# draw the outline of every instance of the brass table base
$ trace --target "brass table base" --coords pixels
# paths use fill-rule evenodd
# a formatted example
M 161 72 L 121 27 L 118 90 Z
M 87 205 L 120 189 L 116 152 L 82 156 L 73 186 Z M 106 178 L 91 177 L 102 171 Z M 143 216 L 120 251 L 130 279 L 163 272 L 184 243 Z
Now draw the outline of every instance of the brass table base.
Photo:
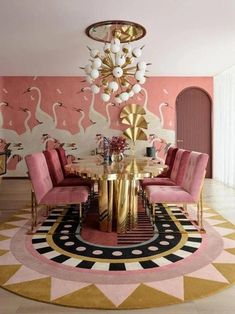
M 138 211 L 138 201 L 137 180 L 133 179 L 119 179 L 114 181 L 112 180 L 99 180 L 99 222 L 101 231 L 112 232 L 113 228 L 113 221 L 117 222 L 116 223 L 116 231 L 119 233 L 123 233 L 130 230 L 134 229 L 137 225 Z

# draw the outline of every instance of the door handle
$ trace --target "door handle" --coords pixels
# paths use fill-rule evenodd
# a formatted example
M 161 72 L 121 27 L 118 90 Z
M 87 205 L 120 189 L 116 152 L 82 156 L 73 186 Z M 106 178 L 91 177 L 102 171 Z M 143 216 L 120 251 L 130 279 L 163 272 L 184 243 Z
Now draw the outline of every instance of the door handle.
M 183 140 L 179 140 L 181 139 L 177 140 L 178 144 L 180 142 L 183 142 Z

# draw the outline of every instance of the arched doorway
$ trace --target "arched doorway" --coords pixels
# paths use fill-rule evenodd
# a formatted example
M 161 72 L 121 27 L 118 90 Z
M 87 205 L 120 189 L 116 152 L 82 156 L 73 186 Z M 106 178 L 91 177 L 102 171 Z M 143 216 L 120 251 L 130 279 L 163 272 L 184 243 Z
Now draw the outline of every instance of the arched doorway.
M 197 87 L 190 87 L 185 89 L 177 96 L 176 101 L 176 143 L 177 147 L 185 149 L 197 151 L 207 153 L 210 157 L 208 163 L 206 177 L 211 179 L 212 175 L 212 129 L 211 122 L 212 102 L 210 97 L 207 92 Z

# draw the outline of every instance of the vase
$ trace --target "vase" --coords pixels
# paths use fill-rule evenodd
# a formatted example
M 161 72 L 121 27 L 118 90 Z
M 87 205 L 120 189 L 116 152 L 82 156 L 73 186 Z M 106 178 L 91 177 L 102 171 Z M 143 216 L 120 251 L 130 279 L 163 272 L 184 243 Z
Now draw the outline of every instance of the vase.
M 119 161 L 123 160 L 124 156 L 123 153 L 119 152 L 121 153 L 112 153 L 111 158 L 112 162 L 121 162 Z
M 156 152 L 155 147 L 146 147 L 146 156 L 149 157 L 155 158 L 156 154 Z

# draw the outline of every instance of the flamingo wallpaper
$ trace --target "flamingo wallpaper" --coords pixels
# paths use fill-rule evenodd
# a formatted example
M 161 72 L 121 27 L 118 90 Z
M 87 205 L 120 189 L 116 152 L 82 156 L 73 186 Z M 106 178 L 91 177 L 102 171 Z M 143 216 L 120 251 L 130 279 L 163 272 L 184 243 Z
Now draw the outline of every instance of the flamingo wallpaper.
M 117 105 L 111 102 L 107 103 L 102 102 L 99 95 L 93 95 L 89 87 L 82 83 L 83 77 L 0 77 L 0 152 L 7 148 L 11 150 L 11 154 L 7 162 L 7 176 L 26 176 L 26 168 L 24 160 L 24 156 L 30 153 L 60 146 L 64 147 L 70 159 L 92 154 L 96 147 L 96 134 L 100 133 L 108 137 L 121 134 L 128 126 L 122 125 L 118 115 L 125 104 Z M 178 94 L 184 89 L 191 86 L 197 86 L 207 91 L 212 97 L 213 91 L 213 77 L 150 77 L 143 86 L 141 93 L 131 99 L 131 103 L 141 104 L 146 110 L 146 119 L 148 123 L 147 134 L 155 134 L 156 136 L 154 144 L 157 150 L 158 157 L 164 159 L 167 146 L 175 144 L 176 121 L 175 116 L 175 102 Z M 136 151 L 140 156 L 145 153 L 146 147 L 151 145 L 146 141 L 138 141 L 136 145 Z

